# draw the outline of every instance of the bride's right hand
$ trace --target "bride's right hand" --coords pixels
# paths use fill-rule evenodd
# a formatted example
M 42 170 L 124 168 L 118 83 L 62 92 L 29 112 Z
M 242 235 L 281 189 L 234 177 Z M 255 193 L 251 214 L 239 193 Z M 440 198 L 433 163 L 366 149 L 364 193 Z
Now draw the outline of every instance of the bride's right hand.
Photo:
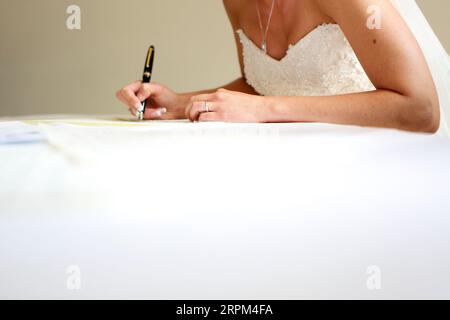
M 137 111 L 140 106 L 141 102 L 147 99 L 147 107 L 144 115 L 144 119 L 153 119 L 151 120 L 162 119 L 166 120 L 173 119 L 181 119 L 185 118 L 185 108 L 187 107 L 189 100 L 185 97 L 160 84 L 154 83 L 143 83 L 140 81 L 136 81 L 124 87 L 117 92 L 116 96 L 120 101 L 124 103 L 132 115 L 135 116 Z

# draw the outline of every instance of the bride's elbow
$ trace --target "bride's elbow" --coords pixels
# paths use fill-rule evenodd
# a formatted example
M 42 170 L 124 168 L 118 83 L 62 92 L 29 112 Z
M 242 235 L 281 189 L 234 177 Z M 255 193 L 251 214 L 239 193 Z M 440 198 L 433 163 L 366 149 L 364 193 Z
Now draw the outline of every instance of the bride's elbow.
M 399 117 L 400 126 L 407 130 L 417 132 L 429 133 L 433 134 L 437 132 L 439 128 L 440 124 L 440 108 L 438 99 L 431 99 L 427 98 L 425 99 L 412 99 L 411 103 L 408 108 L 409 110 L 406 115 L 404 114 Z

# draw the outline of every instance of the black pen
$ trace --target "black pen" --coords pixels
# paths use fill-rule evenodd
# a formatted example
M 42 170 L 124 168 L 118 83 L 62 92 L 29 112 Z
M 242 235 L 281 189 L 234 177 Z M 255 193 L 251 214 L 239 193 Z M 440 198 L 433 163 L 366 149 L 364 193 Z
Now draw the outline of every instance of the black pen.
M 155 49 L 153 45 L 149 47 L 146 58 L 145 63 L 142 81 L 142 83 L 150 83 L 152 74 L 153 65 L 155 53 Z M 138 120 L 143 120 L 146 107 L 147 103 L 147 99 L 141 102 L 141 107 L 138 111 L 137 116 Z

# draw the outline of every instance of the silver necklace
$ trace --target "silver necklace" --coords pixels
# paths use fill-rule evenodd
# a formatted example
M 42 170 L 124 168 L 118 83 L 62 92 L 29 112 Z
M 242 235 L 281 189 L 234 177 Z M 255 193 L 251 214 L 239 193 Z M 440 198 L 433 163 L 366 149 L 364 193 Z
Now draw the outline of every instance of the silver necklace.
M 263 37 L 261 48 L 264 52 L 266 55 L 267 53 L 267 35 L 270 25 L 274 8 L 276 0 L 273 0 L 266 28 L 265 32 L 263 32 L 263 28 L 260 10 L 259 2 L 260 1 L 256 0 L 257 10 L 259 22 L 261 33 Z

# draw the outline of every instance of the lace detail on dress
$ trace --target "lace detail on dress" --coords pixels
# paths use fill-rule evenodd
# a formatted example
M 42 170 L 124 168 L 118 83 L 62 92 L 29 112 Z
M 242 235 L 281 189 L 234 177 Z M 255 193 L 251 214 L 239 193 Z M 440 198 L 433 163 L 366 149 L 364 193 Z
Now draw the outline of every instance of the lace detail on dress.
M 269 56 L 265 55 L 263 51 L 253 43 L 241 29 L 237 30 L 243 47 L 244 70 L 247 81 L 259 94 L 269 96 L 317 96 L 334 95 L 375 90 L 375 88 L 369 79 L 340 27 L 336 24 L 322 24 L 307 35 L 294 45 L 290 45 L 285 57 L 279 61 Z

